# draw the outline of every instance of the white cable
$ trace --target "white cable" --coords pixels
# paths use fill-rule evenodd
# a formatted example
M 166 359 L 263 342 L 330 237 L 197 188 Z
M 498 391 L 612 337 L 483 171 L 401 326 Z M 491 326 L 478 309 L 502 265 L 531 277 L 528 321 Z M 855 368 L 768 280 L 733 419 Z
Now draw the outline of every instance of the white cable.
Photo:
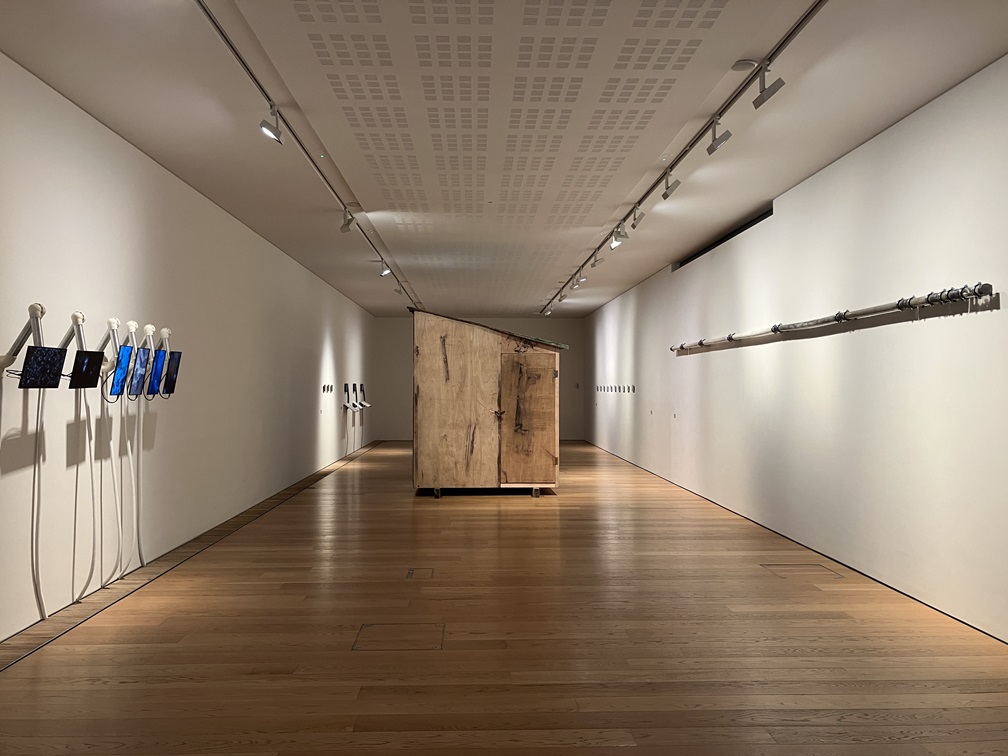
M 99 578 L 101 587 L 105 587 L 106 583 L 104 577 L 104 541 L 102 508 L 96 494 L 96 480 L 94 460 L 94 435 L 92 427 L 92 416 L 87 396 L 87 389 L 80 389 L 83 395 L 87 427 L 88 453 L 92 502 L 93 524 L 93 547 L 96 540 L 98 544 L 98 566 Z M 90 576 L 88 582 L 82 590 L 81 599 L 90 583 Z
M 42 619 L 47 619 L 48 617 L 41 585 L 39 555 L 40 536 L 41 476 L 41 422 L 45 389 L 39 389 L 37 408 L 35 456 L 33 468 L 32 485 L 32 551 L 31 555 L 33 584 L 37 604 Z
M 123 417 L 123 427 L 126 434 L 126 443 L 131 483 L 131 491 L 134 508 L 133 539 L 128 556 L 128 560 L 124 563 L 120 577 L 124 577 L 132 563 L 134 551 L 138 551 L 138 539 L 137 535 L 138 525 L 138 521 L 136 516 L 137 508 L 137 491 L 134 464 L 133 446 L 128 431 L 128 417 L 125 404 L 122 409 Z
M 117 458 L 114 448 L 114 433 L 112 420 L 110 412 L 107 416 L 109 425 L 109 452 L 112 481 L 112 488 L 118 529 L 117 534 L 117 557 L 109 582 L 117 578 L 122 562 L 123 532 L 123 518 L 120 504 L 119 489 L 115 466 Z M 107 407 L 106 402 L 102 402 L 101 407 L 103 414 Z
M 136 473 L 135 518 L 134 538 L 138 559 L 141 567 L 146 566 L 146 562 L 143 554 L 142 541 L 140 534 L 142 505 L 142 467 L 143 445 L 143 418 L 146 402 L 141 395 L 138 406 L 136 434 Z M 147 325 L 148 330 L 154 327 Z

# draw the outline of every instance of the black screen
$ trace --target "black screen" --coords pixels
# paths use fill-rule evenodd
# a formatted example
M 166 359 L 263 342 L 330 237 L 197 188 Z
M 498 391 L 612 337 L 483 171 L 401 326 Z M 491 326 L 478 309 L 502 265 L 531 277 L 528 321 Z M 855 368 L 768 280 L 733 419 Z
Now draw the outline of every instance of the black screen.
M 142 393 L 145 381 L 150 354 L 150 349 L 145 347 L 138 347 L 136 353 L 132 376 L 128 391 L 129 396 L 137 397 Z
M 99 381 L 104 357 L 104 353 L 97 351 L 76 351 L 74 366 L 71 374 L 70 385 L 71 389 L 93 388 L 97 386 Z
M 167 396 L 173 394 L 175 390 L 178 376 L 178 372 L 182 353 L 177 351 L 173 351 L 169 353 L 168 364 L 163 386 L 163 395 Z
M 66 349 L 48 347 L 28 346 L 19 384 L 19 388 L 25 389 L 38 388 L 54 388 L 58 387 L 66 355 Z

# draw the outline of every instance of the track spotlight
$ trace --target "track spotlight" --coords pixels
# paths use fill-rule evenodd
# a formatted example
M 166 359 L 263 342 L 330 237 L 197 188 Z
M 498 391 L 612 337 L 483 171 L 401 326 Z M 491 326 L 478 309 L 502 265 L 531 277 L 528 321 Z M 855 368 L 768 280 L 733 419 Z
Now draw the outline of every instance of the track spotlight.
M 380 274 L 381 278 L 387 276 L 392 272 L 390 268 L 387 264 L 383 262 L 382 270 Z
M 623 241 L 618 238 L 614 234 L 610 241 L 610 249 L 615 250 Z
M 670 177 L 670 173 L 666 171 L 665 178 L 665 188 L 661 196 L 665 200 L 669 199 L 672 193 L 678 189 L 682 182 L 678 179 L 670 183 L 669 181 Z
M 629 236 L 625 229 L 625 222 L 621 221 L 616 227 L 614 231 L 614 238 L 618 238 L 621 242 L 629 239 Z
M 349 232 L 351 227 L 355 220 L 350 211 L 346 208 L 344 208 L 343 215 L 343 221 L 339 230 L 344 233 Z
M 633 212 L 633 220 L 631 224 L 631 229 L 636 229 L 645 216 L 645 213 L 639 209 L 639 206 L 635 206 Z
M 395 287 L 394 293 L 398 295 L 402 295 L 403 294 L 403 290 L 401 284 L 397 284 L 396 289 Z
M 586 276 L 584 275 L 582 270 L 579 270 L 577 275 L 576 280 L 579 283 L 583 283 L 587 281 L 588 280 Z
M 570 288 L 573 290 L 580 288 L 580 283 L 576 278 L 571 284 Z
M 558 302 L 562 302 L 566 299 L 568 295 L 564 293 L 561 293 L 558 298 Z
M 719 136 L 717 133 L 717 128 L 720 122 L 719 116 L 714 122 L 711 129 L 712 142 L 707 149 L 708 154 L 712 155 L 730 139 L 732 135 L 730 131 L 726 130 Z
M 547 308 L 544 313 L 545 316 L 550 316 L 552 313 L 553 309 L 552 304 L 547 307 Z
M 279 126 L 279 113 L 276 105 L 270 102 L 270 115 L 273 119 L 273 123 L 266 119 L 262 120 L 260 124 L 260 128 L 264 134 L 278 143 L 282 143 L 282 133 Z
M 769 71 L 769 62 L 765 62 L 761 65 L 759 77 L 759 85 L 760 93 L 753 101 L 754 108 L 758 109 L 783 87 L 785 83 L 782 78 L 778 78 L 768 86 L 766 83 L 766 75 Z
M 596 253 L 590 267 L 594 268 L 605 261 L 605 258 L 599 257 Z

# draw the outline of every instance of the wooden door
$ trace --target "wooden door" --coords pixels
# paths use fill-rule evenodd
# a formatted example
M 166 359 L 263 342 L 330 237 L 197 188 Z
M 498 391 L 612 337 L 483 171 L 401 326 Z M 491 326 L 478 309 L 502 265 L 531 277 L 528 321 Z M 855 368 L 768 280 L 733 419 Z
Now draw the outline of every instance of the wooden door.
M 558 377 L 559 355 L 551 352 L 503 353 L 501 360 L 500 394 L 502 411 L 500 438 L 500 482 L 502 486 L 541 485 L 556 486 L 558 467 Z
M 419 488 L 497 487 L 499 482 L 499 435 L 497 415 L 499 386 L 498 363 L 500 352 L 500 335 L 483 328 L 417 311 L 414 317 L 414 487 Z

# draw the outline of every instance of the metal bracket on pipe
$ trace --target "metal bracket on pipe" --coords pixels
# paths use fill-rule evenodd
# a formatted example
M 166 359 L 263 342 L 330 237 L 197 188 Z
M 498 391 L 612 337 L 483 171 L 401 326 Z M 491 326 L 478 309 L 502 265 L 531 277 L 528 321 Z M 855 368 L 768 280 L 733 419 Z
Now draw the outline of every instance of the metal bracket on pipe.
M 45 307 L 38 303 L 33 303 L 28 308 L 29 318 L 14 342 L 8 353 L 0 356 L 0 370 L 6 369 L 15 363 L 18 355 L 31 335 L 34 346 L 44 346 L 44 341 L 41 320 L 46 312 Z
M 889 303 L 855 310 L 841 310 L 832 315 L 816 319 L 785 324 L 779 323 L 768 328 L 741 334 L 733 332 L 725 336 L 674 345 L 669 349 L 675 353 L 728 342 L 734 343 L 796 331 L 814 329 L 870 317 L 926 307 L 989 297 L 994 293 L 992 284 L 980 282 L 974 285 L 947 289 L 937 292 L 932 292 L 925 296 L 912 296 Z

